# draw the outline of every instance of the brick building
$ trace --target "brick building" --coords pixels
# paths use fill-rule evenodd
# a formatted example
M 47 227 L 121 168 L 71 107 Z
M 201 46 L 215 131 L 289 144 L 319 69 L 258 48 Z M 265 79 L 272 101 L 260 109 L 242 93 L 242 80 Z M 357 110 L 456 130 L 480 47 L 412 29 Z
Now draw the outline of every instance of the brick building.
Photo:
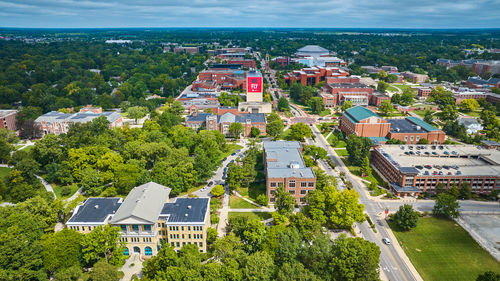
M 364 84 L 360 83 L 360 78 L 351 76 L 352 77 L 329 77 L 324 81 L 326 82 L 320 93 L 326 108 L 341 105 L 346 101 L 351 101 L 355 105 L 367 105 L 369 104 L 377 106 L 384 100 L 389 100 L 391 97 L 379 92 L 375 92 L 374 89 Z
M 266 172 L 266 193 L 269 198 L 271 203 L 275 202 L 274 194 L 277 188 L 283 187 L 285 191 L 290 193 L 296 200 L 297 204 L 305 204 L 305 197 L 308 193 L 316 188 L 316 176 L 311 168 L 306 167 L 301 154 L 302 150 L 300 142 L 292 141 L 263 141 L 264 157 L 264 168 Z
M 210 217 L 209 198 L 178 198 L 174 200 L 169 199 L 170 189 L 154 182 L 150 182 L 133 188 L 124 200 L 120 198 L 89 198 L 80 205 L 76 207 L 71 218 L 66 222 L 67 227 L 81 233 L 89 233 L 97 227 L 109 224 L 115 226 L 120 227 L 121 241 L 125 242 L 126 248 L 123 254 L 128 256 L 135 252 L 143 258 L 148 258 L 157 254 L 163 243 L 168 244 L 177 251 L 187 244 L 195 244 L 201 252 L 206 252 L 206 246 L 207 230 L 210 225 Z
M 305 86 L 309 85 L 313 86 L 320 82 L 324 81 L 328 77 L 339 77 L 343 76 L 345 77 L 350 76 L 348 72 L 340 68 L 336 67 L 319 67 L 315 66 L 313 67 L 303 68 L 300 70 L 296 70 L 288 73 L 283 76 L 283 78 L 288 85 L 291 85 L 295 81 Z
M 254 60 L 252 59 L 231 59 L 227 61 L 227 64 L 233 64 L 240 65 L 244 68 L 255 68 L 256 66 L 256 64 Z
M 419 97 L 426 98 L 431 94 L 432 90 L 431 88 L 427 87 L 419 87 L 417 90 L 417 96 Z
M 196 54 L 200 52 L 200 47 L 190 47 L 176 46 L 173 51 L 177 54 L 180 53 L 187 53 L 192 54 L 190 55 Z
M 368 137 L 383 143 L 390 139 L 397 139 L 405 142 L 409 144 L 415 144 L 421 139 L 426 139 L 431 143 L 443 143 L 446 137 L 445 133 L 420 119 L 415 117 L 408 117 L 404 119 L 384 119 L 372 111 L 362 106 L 356 106 L 345 111 L 340 120 L 340 130 L 346 133 L 346 135 L 355 134 L 359 136 Z
M 17 110 L 0 110 L 0 128 L 4 128 L 15 131 L 17 130 L 16 122 Z
M 472 145 L 381 145 L 373 150 L 371 163 L 389 183 L 393 192 L 399 196 L 410 195 L 417 195 L 422 192 L 429 192 L 434 193 L 437 185 L 442 183 L 447 189 L 454 185 L 460 186 L 464 182 L 469 183 L 473 193 L 487 194 L 495 190 L 500 190 L 500 151 L 492 149 L 481 149 Z
M 228 137 L 229 133 L 229 128 L 232 123 L 240 123 L 244 126 L 243 136 L 249 136 L 252 127 L 257 127 L 260 131 L 262 136 L 266 135 L 266 121 L 265 114 L 261 113 L 256 113 L 236 112 L 233 110 L 224 111 L 223 109 L 221 115 L 217 115 L 210 113 L 200 113 L 194 112 L 190 115 L 186 117 L 185 125 L 196 130 L 203 128 L 207 130 L 217 130 Z
M 245 71 L 239 69 L 227 68 L 211 68 L 200 72 L 197 79 L 192 84 L 192 91 L 196 92 L 211 91 L 231 90 L 236 88 L 243 89 L 245 86 Z
M 424 74 L 418 74 L 410 72 L 403 72 L 405 79 L 413 83 L 423 83 L 427 81 L 428 81 L 429 78 L 428 75 Z
M 495 87 L 496 88 L 500 88 L 500 78 L 491 78 L 487 80 L 483 79 L 480 77 L 469 77 L 467 81 L 465 83 L 466 86 L 473 89 L 486 89 Z
M 483 98 L 487 101 L 494 104 L 500 102 L 500 95 L 498 94 L 493 93 L 489 92 L 459 92 L 453 95 L 457 104 L 460 104 L 463 100 L 468 99 L 474 99 L 479 100 L 477 99 Z
M 80 123 L 85 123 L 90 122 L 96 118 L 103 116 L 105 116 L 109 122 L 109 128 L 122 127 L 123 121 L 121 114 L 116 112 L 102 112 L 102 108 L 88 107 L 83 107 L 79 113 L 63 113 L 55 111 L 49 112 L 38 117 L 35 122 L 43 134 L 63 134 L 67 132 L 71 124 Z

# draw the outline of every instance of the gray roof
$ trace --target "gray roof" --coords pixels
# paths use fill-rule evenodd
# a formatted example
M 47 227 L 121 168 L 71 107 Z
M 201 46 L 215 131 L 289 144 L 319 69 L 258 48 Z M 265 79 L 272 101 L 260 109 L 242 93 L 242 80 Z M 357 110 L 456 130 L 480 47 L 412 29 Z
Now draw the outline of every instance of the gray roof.
M 487 140 L 483 140 L 480 142 L 486 145 L 493 146 L 500 146 L 500 143 L 496 142 L 497 141 Z
M 170 189 L 162 185 L 152 182 L 150 182 L 136 187 L 131 190 L 114 216 L 110 223 L 115 224 L 123 223 L 128 224 L 136 222 L 139 223 L 154 223 L 156 222 L 165 203 L 168 201 Z
M 89 111 L 85 112 L 73 113 L 68 114 L 55 111 L 52 111 L 38 117 L 35 121 L 39 123 L 43 121 L 49 123 L 59 123 L 63 122 L 80 123 L 86 123 L 92 121 L 92 120 L 101 116 L 105 116 L 111 123 L 119 119 L 122 116 L 116 112 L 110 112 L 96 113 Z
M 206 117 L 214 114 L 208 113 L 198 113 L 195 115 L 190 115 L 186 117 L 186 121 L 189 122 L 202 122 L 206 121 Z
M 278 141 L 274 142 L 264 142 L 263 144 L 267 159 L 266 158 L 267 168 L 267 174 L 269 178 L 285 178 L 289 177 L 304 178 L 315 178 L 315 174 L 311 168 L 306 167 L 301 154 L 299 150 L 300 144 L 299 142 L 283 141 Z M 268 161 L 268 159 L 275 159 L 278 161 Z
M 74 214 L 68 221 L 69 224 L 88 223 L 104 223 L 109 215 L 113 215 L 122 204 L 122 198 L 88 198 L 83 204 L 76 209 Z
M 15 113 L 17 113 L 17 110 L 0 110 L 0 117 L 2 117 Z
M 404 119 L 387 119 L 387 121 L 391 124 L 390 131 L 392 133 L 422 133 L 427 132 L 432 130 L 428 130 L 427 126 L 420 126 L 412 122 L 410 122 L 408 118 Z
M 175 202 L 171 203 L 166 203 L 163 207 L 160 216 L 168 216 L 167 222 L 172 223 L 200 222 L 205 221 L 208 208 L 209 204 L 209 198 L 177 198 Z
M 224 122 L 235 123 L 246 123 L 247 120 L 249 120 L 253 123 L 262 122 L 266 122 L 265 115 L 264 113 L 248 113 L 240 114 L 236 115 L 230 112 L 227 112 L 217 117 L 217 123 L 219 124 Z M 207 113 L 197 113 L 196 116 L 192 115 L 186 117 L 186 122 L 204 122 L 208 116 L 216 116 L 215 114 Z
M 297 52 L 300 53 L 329 53 L 329 50 L 317 45 L 307 45 L 303 47 L 298 49 Z

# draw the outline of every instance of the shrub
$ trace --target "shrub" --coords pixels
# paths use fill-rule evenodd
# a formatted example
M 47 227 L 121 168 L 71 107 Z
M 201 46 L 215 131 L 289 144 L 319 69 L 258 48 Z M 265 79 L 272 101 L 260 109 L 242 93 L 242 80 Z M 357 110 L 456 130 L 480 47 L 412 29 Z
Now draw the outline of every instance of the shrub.
M 262 194 L 258 196 L 256 200 L 257 203 L 263 206 L 268 206 L 269 200 L 269 198 L 264 194 Z
M 211 216 L 211 222 L 212 224 L 216 224 L 218 223 L 220 219 L 218 215 L 216 213 L 212 213 Z
M 64 186 L 61 188 L 61 192 L 60 192 L 62 196 L 69 196 L 71 194 L 72 190 L 72 186 Z

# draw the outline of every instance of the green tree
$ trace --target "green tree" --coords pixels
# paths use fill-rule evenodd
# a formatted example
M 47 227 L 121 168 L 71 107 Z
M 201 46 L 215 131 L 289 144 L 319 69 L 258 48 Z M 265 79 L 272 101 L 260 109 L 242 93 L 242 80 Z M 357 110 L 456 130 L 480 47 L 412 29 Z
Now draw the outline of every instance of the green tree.
M 465 112 L 469 112 L 477 110 L 479 107 L 479 103 L 475 100 L 477 99 L 466 99 L 461 102 L 459 106 L 461 110 Z
M 459 204 L 454 196 L 446 193 L 442 193 L 437 196 L 433 210 L 433 214 L 436 216 L 441 216 L 451 218 L 455 218 L 459 216 Z
M 460 185 L 459 196 L 460 198 L 465 199 L 469 199 L 473 196 L 472 195 L 470 184 L 469 182 L 462 182 Z
M 282 187 L 278 187 L 275 192 L 274 194 L 275 200 L 275 207 L 280 214 L 282 214 L 286 215 L 291 214 L 296 203 L 296 202 L 295 198 Z
M 268 206 L 269 202 L 269 198 L 264 194 L 261 194 L 257 197 L 256 202 L 259 204 L 263 206 Z
M 416 143 L 419 144 L 428 144 L 430 143 L 428 139 L 424 138 L 422 138 Z
M 367 175 L 371 175 L 372 171 L 372 170 L 370 166 L 370 162 L 368 157 L 365 157 L 361 166 L 361 170 L 362 174 Z
M 211 194 L 216 197 L 219 197 L 223 195 L 225 191 L 224 192 L 224 187 L 221 185 L 215 185 L 211 190 Z
M 387 83 L 383 81 L 379 81 L 377 85 L 377 90 L 383 93 L 386 91 L 389 86 L 389 84 L 387 84 Z
M 379 262 L 380 250 L 377 245 L 362 238 L 348 238 L 342 235 L 335 240 L 335 244 L 332 251 L 333 257 L 330 262 L 329 270 L 334 280 L 379 280 Z
M 243 272 L 247 280 L 252 281 L 261 281 L 272 280 L 273 278 L 275 267 L 272 257 L 265 251 L 260 251 L 262 252 L 257 252 L 253 254 L 248 257 L 244 269 L 243 267 Z
M 388 115 L 388 114 L 393 112 L 394 110 L 394 108 L 392 104 L 389 100 L 383 100 L 379 106 L 378 110 L 384 114 L 384 115 Z
M 395 223 L 399 229 L 406 231 L 410 230 L 412 228 L 416 227 L 417 225 L 419 214 L 415 211 L 414 211 L 412 206 L 407 204 L 403 204 L 405 205 L 400 206 L 398 211 L 393 215 L 392 219 Z
M 157 274 L 162 271 L 167 270 L 172 267 L 178 266 L 179 260 L 177 254 L 171 246 L 167 245 L 160 249 L 157 255 L 146 261 L 143 265 L 143 273 L 146 278 L 154 279 Z
M 500 274 L 496 273 L 492 271 L 487 271 L 479 275 L 478 276 L 476 279 L 476 281 L 500 281 Z
M 324 159 L 326 159 L 327 155 L 327 151 L 324 149 L 320 147 L 313 145 L 306 145 L 308 146 L 304 146 L 303 150 L 305 155 L 311 156 L 316 164 L 317 160 Z
M 274 137 L 275 137 L 282 133 L 284 126 L 283 122 L 280 118 L 280 120 L 277 120 L 269 122 L 266 127 L 266 131 L 267 135 Z
M 88 279 L 85 280 L 92 281 L 103 281 L 101 280 L 117 281 L 124 277 L 124 273 L 120 271 L 119 272 L 119 267 L 105 262 L 104 261 L 100 261 L 95 264 L 93 268 L 89 273 L 85 274 L 86 275 Z
M 341 107 L 341 110 L 344 111 L 345 111 L 350 108 L 354 106 L 353 105 L 352 101 L 348 100 L 349 101 L 344 101 Z
M 107 225 L 105 227 L 99 226 L 95 228 L 89 233 L 85 235 L 81 243 L 83 260 L 85 264 L 91 266 L 100 261 L 104 261 L 112 265 L 121 266 L 126 258 L 123 254 L 125 250 L 125 246 L 124 242 L 120 242 L 121 235 L 120 232 L 120 228 Z
M 250 137 L 255 138 L 259 137 L 261 132 L 260 129 L 259 129 L 256 127 L 251 127 L 250 133 Z
M 357 166 L 362 166 L 364 159 L 369 156 L 370 146 L 373 144 L 369 138 L 364 137 L 360 137 L 354 134 L 352 134 L 347 137 L 346 142 L 346 149 L 349 154 L 348 159 L 351 164 Z
M 321 112 L 325 109 L 325 106 L 321 97 L 313 97 L 308 100 L 308 105 L 310 108 L 312 113 L 314 114 L 318 114 Z
M 135 107 L 129 107 L 127 110 L 127 114 L 129 118 L 134 119 L 136 124 L 137 124 L 137 119 L 143 118 L 148 113 L 148 109 L 145 107 L 133 106 Z
M 281 97 L 278 99 L 277 106 L 278 110 L 281 112 L 289 111 L 290 109 L 289 103 L 287 99 L 283 97 Z
M 229 135 L 236 138 L 240 138 L 238 137 L 243 133 L 244 129 L 243 125 L 240 123 L 236 122 L 231 124 L 230 123 L 229 130 Z
M 80 263 L 82 252 L 81 245 L 80 245 L 83 238 L 83 235 L 75 231 L 67 229 L 60 230 L 61 231 L 45 235 L 42 239 L 43 252 L 42 250 L 43 263 L 48 272 L 53 273 L 57 270 L 66 269 L 75 266 L 80 267 Z
M 410 89 L 405 89 L 401 95 L 400 102 L 401 105 L 403 105 L 407 106 L 413 104 L 414 99 L 414 95 Z
M 290 126 L 289 130 L 290 130 L 288 137 L 291 140 L 304 141 L 305 138 L 308 138 L 312 136 L 312 132 L 310 127 L 303 123 L 298 123 Z
M 429 110 L 428 109 L 425 113 L 423 120 L 428 123 L 433 123 L 434 117 L 434 112 Z
M 394 83 L 398 81 L 399 79 L 397 75 L 393 74 L 388 74 L 387 77 L 387 79 L 386 79 L 388 83 Z

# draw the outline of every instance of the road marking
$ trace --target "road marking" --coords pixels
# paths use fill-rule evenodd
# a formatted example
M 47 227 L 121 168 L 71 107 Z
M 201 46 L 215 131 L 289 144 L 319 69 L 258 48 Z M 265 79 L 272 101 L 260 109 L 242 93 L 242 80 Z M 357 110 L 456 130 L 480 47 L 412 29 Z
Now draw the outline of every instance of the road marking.
M 388 252 L 391 258 L 394 262 L 397 267 L 401 273 L 401 274 L 406 281 L 408 281 L 408 280 L 401 269 L 398 264 L 395 260 L 390 250 L 386 251 Z

